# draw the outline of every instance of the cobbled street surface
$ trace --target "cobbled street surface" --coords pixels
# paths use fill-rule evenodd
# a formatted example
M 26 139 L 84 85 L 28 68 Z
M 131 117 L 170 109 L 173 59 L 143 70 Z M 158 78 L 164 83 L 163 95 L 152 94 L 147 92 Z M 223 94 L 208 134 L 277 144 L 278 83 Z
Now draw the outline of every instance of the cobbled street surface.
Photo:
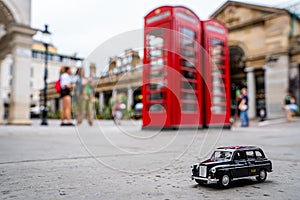
M 40 120 L 34 120 L 32 126 L 0 126 L 0 199 L 88 199 L 211 199 L 300 199 L 300 118 L 295 118 L 293 122 L 287 123 L 283 120 L 276 123 L 266 123 L 262 126 L 257 122 L 253 122 L 249 128 L 234 127 L 230 130 L 212 129 L 163 131 L 141 130 L 141 121 L 123 121 L 117 126 L 111 121 L 95 121 L 94 126 L 89 126 L 86 122 L 79 126 L 73 127 L 59 127 L 59 121 L 49 119 L 49 126 L 40 126 Z M 273 172 L 268 174 L 267 180 L 263 183 L 258 183 L 253 179 L 237 181 L 228 189 L 220 189 L 215 186 L 200 186 L 190 179 L 191 165 L 209 157 L 215 147 L 225 145 L 256 145 L 262 147 L 267 157 L 273 161 Z

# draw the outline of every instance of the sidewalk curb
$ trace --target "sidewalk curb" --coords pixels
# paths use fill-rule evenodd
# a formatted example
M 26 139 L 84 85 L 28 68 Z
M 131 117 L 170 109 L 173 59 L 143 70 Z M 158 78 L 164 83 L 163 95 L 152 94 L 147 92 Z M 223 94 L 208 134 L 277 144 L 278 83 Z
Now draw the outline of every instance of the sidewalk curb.
M 286 119 L 284 118 L 280 118 L 278 119 L 272 119 L 264 121 L 258 123 L 258 126 L 264 126 L 276 124 L 285 123 L 286 121 Z

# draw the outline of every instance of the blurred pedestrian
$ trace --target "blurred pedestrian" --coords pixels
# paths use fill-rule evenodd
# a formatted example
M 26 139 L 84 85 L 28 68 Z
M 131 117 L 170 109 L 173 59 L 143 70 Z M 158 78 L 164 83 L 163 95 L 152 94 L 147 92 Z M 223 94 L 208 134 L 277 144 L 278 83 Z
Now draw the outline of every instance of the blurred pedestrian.
M 76 80 L 75 84 L 73 101 L 74 101 L 76 113 L 76 118 L 77 124 L 81 124 L 85 116 L 87 118 L 89 125 L 93 125 L 93 92 L 92 77 L 89 79 L 85 77 L 85 75 L 84 68 L 81 67 L 77 69 L 76 74 Z
M 61 70 L 60 82 L 61 88 L 60 96 L 62 100 L 62 104 L 61 121 L 61 126 L 73 126 L 71 115 L 71 90 L 73 89 L 74 85 L 71 80 L 71 76 L 72 72 L 70 67 L 68 66 L 63 66 Z M 65 121 L 66 119 L 66 123 Z
M 235 95 L 234 99 L 235 97 L 234 113 L 234 117 L 232 123 L 236 123 L 235 122 L 238 117 L 240 113 L 238 107 L 241 101 L 241 92 L 238 86 L 235 86 L 235 84 L 233 84 L 233 90 L 236 92 L 234 93 Z
M 241 100 L 239 104 L 240 115 L 241 123 L 241 127 L 248 127 L 249 125 L 248 109 L 249 109 L 248 105 L 248 101 L 249 101 L 247 93 L 247 89 L 245 87 L 241 89 Z
M 122 94 L 120 94 L 116 97 L 117 98 L 113 100 L 112 111 L 112 112 L 114 123 L 119 125 L 121 124 L 120 122 L 123 117 L 123 115 L 122 110 L 127 107 L 125 105 L 122 101 Z
M 292 119 L 292 118 L 298 110 L 298 105 L 297 107 L 296 101 L 291 92 L 289 90 L 284 98 L 282 105 L 282 109 L 285 110 L 286 119 L 289 123 Z

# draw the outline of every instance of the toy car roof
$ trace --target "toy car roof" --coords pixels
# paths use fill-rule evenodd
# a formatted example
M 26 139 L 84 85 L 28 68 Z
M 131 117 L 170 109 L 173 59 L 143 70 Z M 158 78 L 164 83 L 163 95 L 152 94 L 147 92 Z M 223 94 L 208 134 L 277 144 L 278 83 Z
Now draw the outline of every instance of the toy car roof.
M 233 150 L 231 151 L 238 150 L 255 150 L 260 149 L 259 147 L 255 146 L 225 146 L 221 147 L 218 147 L 217 150 Z

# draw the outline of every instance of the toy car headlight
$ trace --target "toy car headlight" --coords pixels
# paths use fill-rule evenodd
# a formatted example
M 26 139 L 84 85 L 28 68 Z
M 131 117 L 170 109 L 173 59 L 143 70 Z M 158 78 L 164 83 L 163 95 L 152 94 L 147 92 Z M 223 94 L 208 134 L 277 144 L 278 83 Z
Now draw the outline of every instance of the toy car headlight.
M 213 173 L 217 172 L 216 171 L 216 168 L 212 168 L 210 171 Z

